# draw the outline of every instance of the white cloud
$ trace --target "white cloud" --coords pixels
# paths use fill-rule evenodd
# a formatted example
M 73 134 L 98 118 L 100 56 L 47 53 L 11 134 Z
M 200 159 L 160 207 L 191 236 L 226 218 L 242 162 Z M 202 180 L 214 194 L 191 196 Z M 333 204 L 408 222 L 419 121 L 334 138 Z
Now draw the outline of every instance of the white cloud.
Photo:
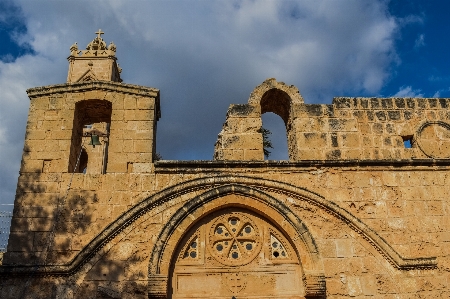
M 398 97 L 417 98 L 422 98 L 424 95 L 421 91 L 420 89 L 414 90 L 413 90 L 411 86 L 402 86 L 396 94 L 392 95 L 392 97 Z
M 435 91 L 435 92 L 432 97 L 435 98 L 437 98 L 442 97 L 442 93 L 448 93 L 450 90 L 450 88 L 448 87 L 443 89 L 442 89 Z
M 404 26 L 412 24 L 423 24 L 424 22 L 424 16 L 423 14 L 421 15 L 408 15 L 404 17 L 400 18 L 395 18 L 397 19 L 397 23 L 401 26 Z
M 161 88 L 162 118 L 158 126 L 157 150 L 167 159 L 211 159 L 213 152 L 213 146 L 225 117 L 227 106 L 232 103 L 245 103 L 252 89 L 267 78 L 272 77 L 298 87 L 307 102 L 330 102 L 333 96 L 346 95 L 376 95 L 389 77 L 390 68 L 397 58 L 394 44 L 400 21 L 387 13 L 386 1 L 262 1 L 118 1 L 38 1 L 16 0 L 17 4 L 21 6 L 28 30 L 27 34 L 17 37 L 21 43 L 29 43 L 36 53 L 10 61 L 0 62 L 0 105 L 8 108 L 0 110 L 0 129 L 5 130 L 7 142 L 11 144 L 11 150 L 0 147 L 0 165 L 10 165 L 0 170 L 0 179 L 8 178 L 8 186 L 0 185 L 1 189 L 12 191 L 14 187 L 20 161 L 28 103 L 25 88 L 65 82 L 67 72 L 69 48 L 76 40 L 81 48 L 93 39 L 95 31 L 100 28 L 107 33 L 103 37 L 107 43 L 114 41 L 117 46 L 117 54 L 125 82 Z M 281 136 L 285 132 L 273 132 Z
M 442 76 L 430 75 L 428 78 L 429 81 L 432 82 L 439 82 L 450 81 L 450 77 L 448 76 Z
M 425 46 L 425 38 L 424 34 L 420 34 L 415 41 L 415 43 L 414 48 L 418 48 L 424 46 Z

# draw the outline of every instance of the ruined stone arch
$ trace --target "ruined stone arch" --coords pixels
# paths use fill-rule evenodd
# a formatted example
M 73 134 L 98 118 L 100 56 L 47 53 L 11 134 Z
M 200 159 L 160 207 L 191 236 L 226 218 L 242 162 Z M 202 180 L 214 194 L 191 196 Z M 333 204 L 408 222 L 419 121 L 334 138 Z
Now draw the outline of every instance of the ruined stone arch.
M 273 78 L 266 80 L 252 91 L 247 104 L 241 105 L 231 105 L 228 110 L 226 120 L 216 142 L 214 156 L 214 160 L 264 160 L 263 149 L 262 122 L 262 114 L 269 112 L 276 114 L 283 120 L 286 130 L 287 144 L 289 160 L 293 161 L 297 160 L 297 140 L 295 137 L 295 126 L 294 117 L 304 103 L 304 101 L 298 89 L 293 85 L 289 86 L 282 82 L 278 82 Z
M 261 98 L 260 104 L 261 106 L 261 114 L 268 112 L 272 112 L 276 114 L 281 117 L 287 127 L 288 122 L 289 124 L 290 115 L 291 99 L 287 93 L 277 88 L 273 88 L 265 92 Z
M 297 87 L 293 85 L 288 86 L 283 82 L 277 82 L 275 78 L 271 78 L 266 80 L 260 85 L 255 88 L 251 94 L 248 101 L 248 105 L 259 106 L 261 115 L 268 112 L 271 112 L 279 116 L 283 120 L 286 130 L 287 145 L 289 160 L 296 160 L 297 147 L 295 135 L 294 115 L 295 115 L 294 111 L 298 110 L 298 107 L 305 103 Z
M 250 95 L 248 102 L 249 105 L 260 107 L 261 114 L 268 112 L 272 112 L 280 116 L 283 120 L 286 126 L 293 120 L 291 118 L 292 114 L 291 110 L 297 105 L 303 104 L 304 101 L 298 89 L 293 85 L 289 86 L 282 82 L 278 82 L 273 78 L 265 80 L 262 84 L 256 87 Z

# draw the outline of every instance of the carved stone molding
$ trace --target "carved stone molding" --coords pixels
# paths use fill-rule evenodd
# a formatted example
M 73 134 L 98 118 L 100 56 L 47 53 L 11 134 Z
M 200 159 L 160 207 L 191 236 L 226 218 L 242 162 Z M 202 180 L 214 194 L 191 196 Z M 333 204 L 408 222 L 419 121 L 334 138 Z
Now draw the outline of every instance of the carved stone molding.
M 153 299 L 166 299 L 167 297 L 167 288 L 168 278 L 166 275 L 162 275 L 152 274 L 154 275 L 149 275 L 148 280 L 148 294 L 149 298 Z
M 450 159 L 450 124 L 440 121 L 427 121 L 420 126 L 417 131 L 416 141 L 418 146 L 423 153 L 428 157 L 435 159 Z
M 303 280 L 307 297 L 321 298 L 325 298 L 326 292 L 326 284 L 325 277 L 323 273 L 313 272 L 306 272 Z
M 113 91 L 144 96 L 150 96 L 159 98 L 159 90 L 155 88 L 148 87 L 131 84 L 120 83 L 108 81 L 90 81 L 88 82 L 82 82 L 63 84 L 52 85 L 32 88 L 28 89 L 27 93 L 30 98 L 40 96 L 51 94 L 62 93 L 69 93 L 78 92 L 86 90 L 96 89 L 100 89 L 108 91 Z
M 261 237 L 258 226 L 249 218 L 240 213 L 234 213 L 230 215 L 225 215 L 217 219 L 214 224 L 210 227 L 208 244 L 208 248 L 212 255 L 219 263 L 230 266 L 237 266 L 249 263 L 257 256 L 261 249 L 262 244 Z M 249 246 L 246 250 L 245 246 Z M 235 247 L 234 251 L 231 247 Z
M 307 270 L 312 270 L 319 271 L 321 267 L 319 252 L 311 233 L 301 220 L 284 204 L 280 201 L 264 192 L 242 185 L 233 184 L 218 187 L 204 193 L 190 200 L 181 207 L 175 213 L 167 222 L 161 231 L 158 237 L 158 241 L 153 248 L 150 258 L 149 267 L 149 275 L 158 274 L 162 273 L 161 265 L 167 265 L 167 261 L 171 259 L 167 255 L 171 255 L 170 250 L 166 250 L 166 247 L 173 248 L 174 244 L 168 245 L 171 241 L 177 243 L 179 240 L 171 240 L 171 236 L 175 231 L 180 229 L 181 223 L 197 210 L 209 202 L 229 194 L 239 194 L 250 197 L 258 201 L 263 202 L 267 209 L 272 209 L 278 214 L 283 216 L 283 220 L 290 224 L 301 242 L 304 244 L 304 249 L 308 251 L 310 258 L 311 256 L 310 264 L 312 268 Z

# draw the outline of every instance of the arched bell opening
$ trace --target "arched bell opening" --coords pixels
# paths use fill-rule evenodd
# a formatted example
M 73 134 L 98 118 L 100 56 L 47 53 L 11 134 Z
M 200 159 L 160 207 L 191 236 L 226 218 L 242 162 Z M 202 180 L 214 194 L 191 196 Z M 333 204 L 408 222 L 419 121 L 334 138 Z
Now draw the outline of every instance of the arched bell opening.
M 288 147 L 286 128 L 283 120 L 276 114 L 271 112 L 266 113 L 262 114 L 262 127 L 268 131 L 262 132 L 263 136 L 263 148 L 264 156 L 266 160 L 289 160 Z M 267 143 L 268 140 L 271 143 Z
M 276 88 L 272 88 L 264 93 L 260 100 L 263 128 L 261 131 L 263 135 L 263 145 L 264 155 L 266 159 L 275 160 L 289 160 L 288 142 L 290 127 L 290 119 L 291 103 L 292 101 L 289 95 L 284 91 Z M 282 118 L 283 126 L 280 121 L 279 118 Z
M 260 102 L 261 108 L 261 113 L 263 114 L 267 112 L 272 112 L 280 116 L 283 120 L 286 126 L 288 123 L 291 104 L 291 99 L 287 93 L 281 90 L 276 88 L 272 88 L 264 93 L 262 97 Z
M 108 159 L 108 139 L 110 127 L 112 111 L 112 103 L 104 100 L 84 100 L 76 103 L 75 107 L 71 143 L 70 154 L 69 159 L 68 172 L 82 172 L 85 168 L 88 174 L 98 174 L 105 173 Z M 84 154 L 89 156 L 89 162 L 83 168 L 79 165 Z
M 79 162 L 77 167 L 76 172 L 81 173 L 85 173 L 87 172 L 88 160 L 88 155 L 85 149 L 83 147 L 81 150 Z

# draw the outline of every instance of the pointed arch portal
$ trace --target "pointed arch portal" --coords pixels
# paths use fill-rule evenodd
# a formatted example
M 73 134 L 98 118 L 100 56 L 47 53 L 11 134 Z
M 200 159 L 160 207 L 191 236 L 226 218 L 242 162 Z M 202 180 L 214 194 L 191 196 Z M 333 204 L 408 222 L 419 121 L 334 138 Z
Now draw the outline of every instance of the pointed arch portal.
M 305 292 L 302 279 L 303 275 L 302 267 L 291 239 L 265 217 L 249 209 L 238 207 L 228 207 L 212 213 L 205 217 L 193 226 L 182 239 L 174 253 L 169 274 L 168 293 L 168 298 L 233 298 L 292 298 L 304 298 Z M 229 199 L 236 195 L 228 195 Z
M 220 187 L 207 192 L 191 200 L 176 212 L 161 232 L 151 254 L 149 269 L 149 298 L 233 298 L 306 298 L 305 296 L 321 296 L 325 294 L 324 274 L 318 251 L 312 236 L 301 220 L 280 201 L 265 193 L 246 186 L 232 184 Z

